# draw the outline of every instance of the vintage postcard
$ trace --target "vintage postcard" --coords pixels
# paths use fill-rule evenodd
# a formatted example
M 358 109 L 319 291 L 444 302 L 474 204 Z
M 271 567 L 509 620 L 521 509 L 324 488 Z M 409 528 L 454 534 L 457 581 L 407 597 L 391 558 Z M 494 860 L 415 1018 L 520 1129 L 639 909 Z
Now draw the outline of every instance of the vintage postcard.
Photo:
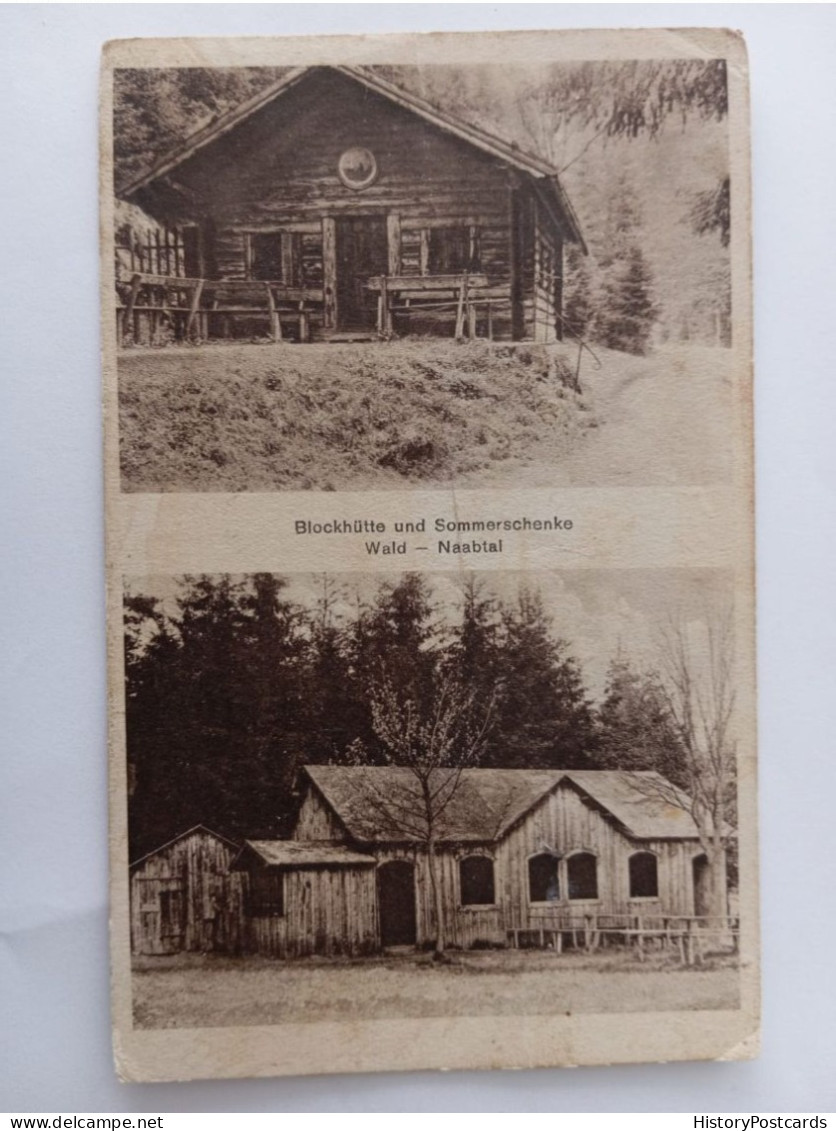
M 115 41 L 105 48 L 102 81 L 102 291 L 108 541 L 113 1012 L 117 1072 L 127 1080 L 391 1070 L 553 1066 L 756 1056 L 759 1018 L 754 633 L 751 287 L 747 60 L 742 39 L 730 30 L 685 29 L 288 39 Z

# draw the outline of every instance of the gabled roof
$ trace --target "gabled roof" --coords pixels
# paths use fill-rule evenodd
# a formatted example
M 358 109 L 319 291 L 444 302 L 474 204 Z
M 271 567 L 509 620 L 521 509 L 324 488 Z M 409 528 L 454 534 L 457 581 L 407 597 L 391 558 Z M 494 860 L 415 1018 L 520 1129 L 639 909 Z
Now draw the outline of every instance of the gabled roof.
M 198 824 L 179 834 L 163 844 L 130 863 L 129 867 L 132 869 L 178 842 L 197 833 L 202 833 L 217 839 L 236 851 L 240 848 L 240 844 L 227 837 L 212 830 L 203 824 Z
M 353 866 L 375 866 L 375 857 L 354 851 L 332 842 L 280 840 L 246 840 L 243 847 L 231 865 L 235 869 L 241 869 L 249 860 L 266 867 Z
M 698 830 L 685 806 L 689 800 L 683 791 L 677 789 L 661 775 L 652 771 L 573 771 L 566 771 L 564 776 L 614 817 L 627 833 L 638 839 L 697 838 Z M 669 798 L 682 797 L 682 807 L 674 805 Z
M 369 70 L 357 66 L 339 65 L 327 67 L 313 66 L 295 68 L 254 96 L 193 133 L 180 145 L 157 161 L 152 167 L 117 188 L 117 196 L 129 197 L 159 178 L 167 174 L 207 145 L 228 133 L 259 110 L 288 92 L 314 73 L 324 70 L 335 71 L 415 114 L 441 130 L 462 140 L 532 177 L 554 195 L 570 237 L 585 247 L 577 218 L 560 182 L 558 170 L 548 162 L 523 150 L 515 143 L 508 142 L 441 109 L 422 98 L 391 83 Z
M 439 823 L 439 839 L 464 843 L 488 843 L 498 840 L 563 781 L 569 784 L 593 801 L 635 839 L 696 838 L 697 830 L 688 812 L 662 801 L 654 784 L 665 780 L 651 772 L 526 770 L 522 769 L 469 769 L 461 771 L 459 783 Z M 304 770 L 352 839 L 362 843 L 420 840 L 424 831 L 416 780 L 407 768 L 393 767 L 306 766 Z M 451 771 L 439 770 L 431 781 L 432 788 L 443 789 Z

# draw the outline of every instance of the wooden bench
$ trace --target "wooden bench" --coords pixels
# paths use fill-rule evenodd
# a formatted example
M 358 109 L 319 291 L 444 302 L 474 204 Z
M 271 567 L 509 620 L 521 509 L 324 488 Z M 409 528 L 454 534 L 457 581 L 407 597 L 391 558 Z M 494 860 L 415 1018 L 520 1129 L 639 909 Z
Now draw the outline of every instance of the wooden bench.
M 310 342 L 312 325 L 323 308 L 323 292 L 319 289 L 295 287 L 278 282 L 264 281 L 229 281 L 206 282 L 207 314 L 233 320 L 239 317 L 260 317 L 266 319 L 271 339 L 275 342 L 286 340 L 288 327 L 293 324 L 297 327 L 297 337 L 300 342 Z
M 460 275 L 393 276 L 376 276 L 369 279 L 365 288 L 378 294 L 377 330 L 382 337 L 392 333 L 394 313 L 418 313 L 437 309 L 456 310 L 454 337 L 458 339 L 463 337 L 466 323 L 468 338 L 476 338 L 476 308 L 479 303 L 487 304 L 487 337 L 492 338 L 491 298 L 484 294 L 488 287 L 488 278 L 482 274 L 464 274 Z

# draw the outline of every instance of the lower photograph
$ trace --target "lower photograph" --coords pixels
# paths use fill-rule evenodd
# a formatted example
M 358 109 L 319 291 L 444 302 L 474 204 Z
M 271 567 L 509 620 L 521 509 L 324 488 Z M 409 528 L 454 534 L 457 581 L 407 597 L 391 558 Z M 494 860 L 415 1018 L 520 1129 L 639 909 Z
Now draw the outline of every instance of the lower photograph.
M 132 1016 L 136 1031 L 417 1018 L 738 1010 L 741 1002 L 741 874 L 754 875 L 737 835 L 741 764 L 733 578 L 723 570 L 575 570 L 524 572 L 271 574 L 127 577 L 124 582 L 125 697 Z

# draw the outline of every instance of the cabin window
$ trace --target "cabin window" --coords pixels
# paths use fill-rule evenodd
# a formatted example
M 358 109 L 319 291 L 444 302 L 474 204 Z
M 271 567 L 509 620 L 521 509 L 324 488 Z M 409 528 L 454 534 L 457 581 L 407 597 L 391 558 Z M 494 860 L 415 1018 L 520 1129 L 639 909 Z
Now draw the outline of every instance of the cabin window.
M 321 288 L 323 284 L 323 257 L 321 232 L 286 232 L 250 233 L 247 238 L 247 277 L 251 279 L 278 282 L 294 287 Z
M 250 279 L 265 280 L 282 280 L 282 248 L 281 233 L 275 231 L 269 233 L 250 233 L 248 241 L 248 275 Z
M 646 852 L 633 854 L 629 859 L 629 882 L 631 898 L 651 898 L 658 897 L 658 874 L 657 859 L 654 854 Z
M 531 903 L 552 902 L 560 899 L 560 889 L 558 871 L 559 858 L 545 853 L 530 858 L 528 862 L 529 882 L 529 894 Z
M 461 905 L 465 906 L 474 905 L 491 905 L 495 904 L 494 864 L 490 858 L 483 856 L 473 856 L 461 860 L 459 865 L 460 875 Z
M 567 858 L 567 877 L 570 900 L 586 900 L 598 898 L 597 870 L 597 861 L 595 856 L 590 853 L 579 853 Z
M 427 270 L 429 274 L 460 274 L 466 272 L 477 272 L 481 270 L 480 261 L 479 234 L 478 227 L 461 225 L 456 227 L 434 228 L 429 230 L 427 258 Z
M 284 874 L 274 872 L 254 872 L 250 874 L 249 887 L 249 904 L 250 914 L 254 916 L 284 916 Z

